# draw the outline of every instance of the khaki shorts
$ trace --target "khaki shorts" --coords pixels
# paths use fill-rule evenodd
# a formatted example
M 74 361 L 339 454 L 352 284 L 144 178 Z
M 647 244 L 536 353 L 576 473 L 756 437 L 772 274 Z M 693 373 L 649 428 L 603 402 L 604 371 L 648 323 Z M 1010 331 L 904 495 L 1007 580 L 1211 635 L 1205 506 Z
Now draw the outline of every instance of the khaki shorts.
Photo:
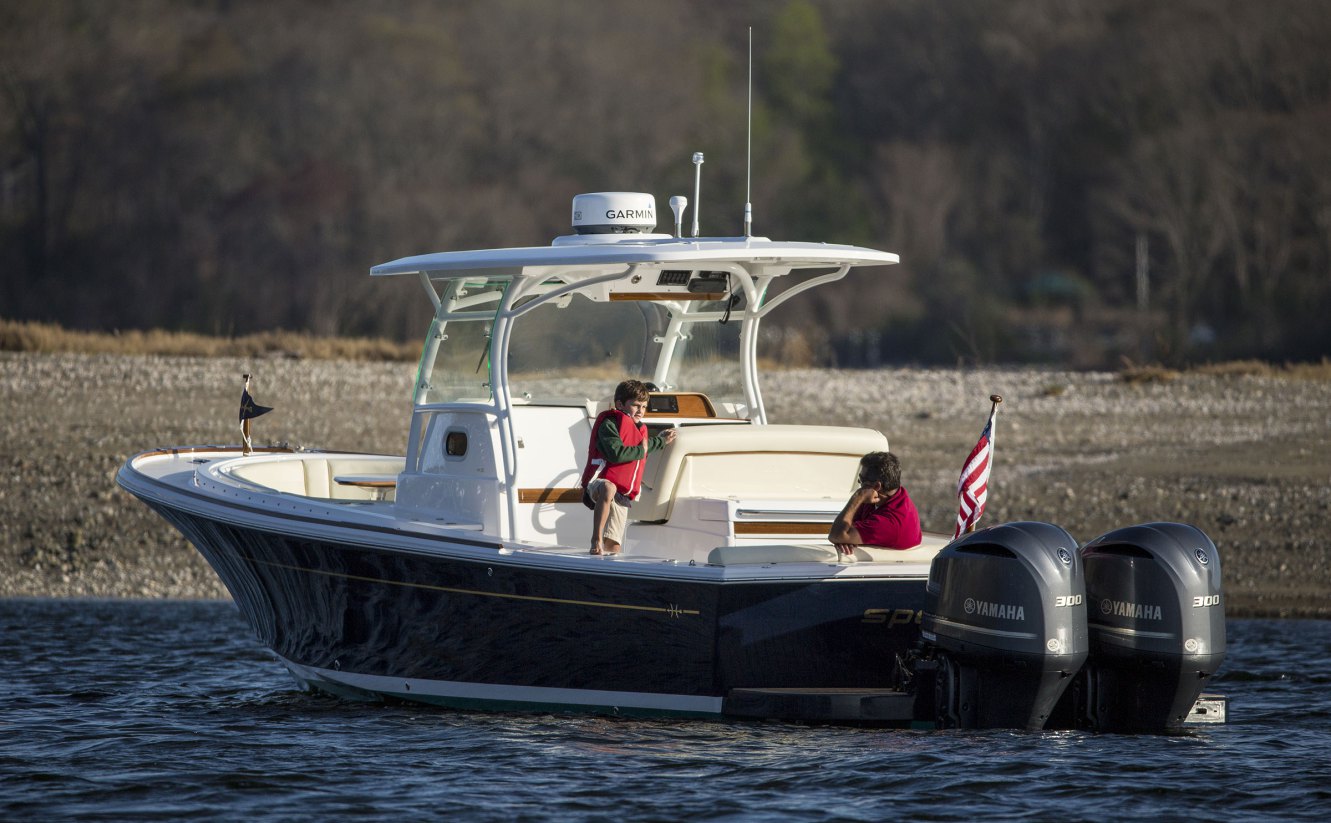
M 628 508 L 631 501 L 615 489 L 615 493 L 609 502 L 609 511 L 605 528 L 602 536 L 605 541 L 613 542 L 622 546 L 624 542 Z M 589 483 L 587 487 L 589 493 L 595 494 L 600 484 L 609 484 L 604 478 L 597 478 Z M 610 488 L 614 489 L 613 483 Z

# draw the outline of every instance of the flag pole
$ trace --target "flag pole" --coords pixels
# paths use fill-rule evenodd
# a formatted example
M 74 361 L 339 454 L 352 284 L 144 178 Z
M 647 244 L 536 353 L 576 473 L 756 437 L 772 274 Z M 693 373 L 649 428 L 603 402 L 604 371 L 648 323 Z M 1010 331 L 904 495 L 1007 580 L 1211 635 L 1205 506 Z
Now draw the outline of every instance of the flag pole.
M 957 486 L 958 506 L 957 522 L 953 534 L 954 540 L 973 532 L 985 506 L 995 444 L 994 431 L 997 407 L 1002 401 L 1001 395 L 993 394 L 989 396 L 992 404 L 989 416 L 978 440 L 963 464 Z
M 254 402 L 249 392 L 250 374 L 243 374 L 244 386 L 240 402 L 239 421 L 243 440 L 242 453 L 244 457 L 252 454 L 251 425 L 251 419 L 272 411 L 271 407 L 262 406 Z
M 241 428 L 243 444 L 242 456 L 249 456 L 252 452 L 251 443 L 251 418 L 242 412 Z M 248 396 L 248 392 L 250 381 L 250 374 L 244 374 L 243 397 Z
M 991 406 L 990 420 L 995 418 L 997 406 L 1003 402 L 1001 395 L 995 394 L 990 394 Z M 966 534 L 973 533 L 976 529 L 978 520 L 970 523 L 966 529 Z M 991 430 L 990 436 L 992 441 L 993 434 Z
M 252 454 L 251 425 L 251 419 L 272 411 L 271 407 L 262 406 L 254 402 L 249 392 L 250 374 L 243 374 L 244 386 L 240 403 L 239 419 L 243 442 L 242 452 L 244 457 Z

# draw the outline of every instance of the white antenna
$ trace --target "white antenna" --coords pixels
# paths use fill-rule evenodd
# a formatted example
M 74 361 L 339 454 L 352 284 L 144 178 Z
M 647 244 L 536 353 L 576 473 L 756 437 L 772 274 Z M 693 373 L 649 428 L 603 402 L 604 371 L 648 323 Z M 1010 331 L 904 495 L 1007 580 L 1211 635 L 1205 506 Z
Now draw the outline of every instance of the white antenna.
M 695 152 L 692 157 L 692 161 L 695 166 L 695 194 L 693 207 L 692 236 L 699 237 L 700 186 L 700 172 L 701 166 L 704 161 L 704 156 L 702 152 Z
M 744 210 L 744 237 L 752 237 L 751 175 L 752 161 L 752 88 L 753 66 L 753 41 L 752 26 L 748 30 L 748 85 L 746 138 L 747 142 L 746 151 L 746 200 Z

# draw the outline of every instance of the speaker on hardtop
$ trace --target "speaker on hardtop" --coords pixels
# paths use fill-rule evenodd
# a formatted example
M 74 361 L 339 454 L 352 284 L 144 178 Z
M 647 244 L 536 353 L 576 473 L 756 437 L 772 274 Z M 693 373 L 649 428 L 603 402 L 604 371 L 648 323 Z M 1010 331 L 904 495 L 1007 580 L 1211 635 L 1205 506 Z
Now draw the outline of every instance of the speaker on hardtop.
M 1085 577 L 1090 645 L 1089 661 L 1064 700 L 1072 705 L 1058 707 L 1060 724 L 1112 732 L 1157 732 L 1181 728 L 1192 706 L 1224 659 L 1226 642 L 1220 561 L 1215 545 L 1206 534 L 1191 525 L 1159 522 L 1115 529 L 1087 543 L 1080 551 Z M 1074 713 L 1072 724 L 1065 724 L 1068 710 Z
M 967 534 L 945 547 L 932 561 L 921 628 L 926 654 L 936 659 L 935 708 L 940 727 L 1041 729 L 1062 694 L 1087 657 L 1088 645 L 1084 587 L 1076 542 L 1062 527 L 1036 522 L 1016 522 Z

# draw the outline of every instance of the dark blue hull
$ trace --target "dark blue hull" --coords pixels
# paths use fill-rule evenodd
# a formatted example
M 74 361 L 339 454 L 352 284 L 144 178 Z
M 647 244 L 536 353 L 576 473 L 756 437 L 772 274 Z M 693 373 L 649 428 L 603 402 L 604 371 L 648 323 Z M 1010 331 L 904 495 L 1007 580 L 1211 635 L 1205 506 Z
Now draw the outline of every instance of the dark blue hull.
M 891 687 L 896 657 L 919 638 L 918 617 L 924 598 L 924 581 L 910 578 L 873 578 L 743 581 L 654 576 L 547 569 L 506 563 L 497 550 L 494 563 L 376 546 L 368 533 L 364 545 L 308 539 L 215 520 L 153 505 L 194 543 L 220 576 L 260 639 L 311 685 L 339 693 L 364 692 L 452 705 L 498 708 L 546 708 L 715 714 L 723 697 L 737 687 Z M 578 692 L 604 697 L 582 699 Z

